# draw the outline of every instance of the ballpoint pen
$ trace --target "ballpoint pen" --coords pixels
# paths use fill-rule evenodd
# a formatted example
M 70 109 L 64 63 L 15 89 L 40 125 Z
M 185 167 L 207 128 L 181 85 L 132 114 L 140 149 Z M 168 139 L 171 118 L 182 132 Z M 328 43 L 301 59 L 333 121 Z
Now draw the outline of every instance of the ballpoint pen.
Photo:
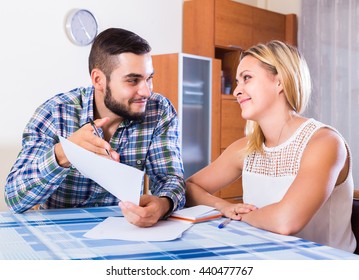
M 91 126 L 92 126 L 96 135 L 97 136 L 101 138 L 102 138 L 93 120 L 91 119 L 93 118 L 89 118 Z M 105 150 L 109 156 L 111 156 L 109 151 L 106 149 Z
M 227 218 L 227 219 L 218 225 L 218 228 L 221 228 L 219 229 L 223 228 L 230 223 L 232 219 L 231 218 Z

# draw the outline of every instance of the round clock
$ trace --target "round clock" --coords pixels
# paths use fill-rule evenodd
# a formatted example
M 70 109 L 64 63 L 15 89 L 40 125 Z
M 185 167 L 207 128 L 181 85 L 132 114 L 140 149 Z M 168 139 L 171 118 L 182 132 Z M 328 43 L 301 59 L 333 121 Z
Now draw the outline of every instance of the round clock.
M 80 46 L 84 46 L 88 45 L 93 42 L 98 32 L 98 24 L 96 19 L 94 15 L 89 11 L 85 9 L 74 9 L 67 17 L 66 24 L 66 28 L 67 34 L 70 40 L 75 44 Z

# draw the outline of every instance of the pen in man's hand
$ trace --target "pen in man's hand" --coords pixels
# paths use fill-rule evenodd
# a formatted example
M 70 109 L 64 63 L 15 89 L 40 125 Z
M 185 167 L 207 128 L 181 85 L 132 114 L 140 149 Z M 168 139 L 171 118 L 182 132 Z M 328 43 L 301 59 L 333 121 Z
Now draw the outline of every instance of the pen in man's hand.
M 227 219 L 218 225 L 219 230 L 220 229 L 223 228 L 230 223 L 232 219 L 231 218 L 227 218 Z
M 96 126 L 93 120 L 91 119 L 93 118 L 89 118 L 91 126 L 92 126 L 96 135 L 97 136 L 101 138 L 99 131 L 98 131 Z M 105 150 L 109 156 L 111 156 L 109 151 L 106 149 Z

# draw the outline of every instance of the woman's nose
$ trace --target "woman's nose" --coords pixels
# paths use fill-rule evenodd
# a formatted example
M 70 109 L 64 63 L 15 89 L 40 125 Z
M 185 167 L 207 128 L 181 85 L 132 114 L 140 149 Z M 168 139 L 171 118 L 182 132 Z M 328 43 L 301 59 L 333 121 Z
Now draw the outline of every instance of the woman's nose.
M 235 88 L 232 94 L 233 94 L 234 97 L 237 97 L 242 94 L 242 88 L 239 83 L 238 83 Z

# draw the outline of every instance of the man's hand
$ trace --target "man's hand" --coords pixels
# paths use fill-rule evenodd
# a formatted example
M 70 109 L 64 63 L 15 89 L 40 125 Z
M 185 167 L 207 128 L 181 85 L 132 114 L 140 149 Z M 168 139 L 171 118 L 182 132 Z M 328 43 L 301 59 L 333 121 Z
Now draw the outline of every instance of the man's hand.
M 89 122 L 79 129 L 69 137 L 67 139 L 70 141 L 87 150 L 116 161 L 119 161 L 119 155 L 116 151 L 112 150 L 110 145 L 108 142 L 94 134 L 94 130 Z M 67 158 L 62 148 L 61 143 L 57 143 L 55 146 L 55 154 L 58 164 L 63 167 L 69 167 L 71 164 Z M 96 127 L 101 127 L 109 121 L 108 117 L 107 118 L 99 119 L 95 120 Z M 107 154 L 106 149 L 110 152 L 111 157 Z
M 170 210 L 171 204 L 169 198 L 163 197 L 158 197 L 150 195 L 143 195 L 140 199 L 140 205 L 138 206 L 130 202 L 120 202 L 119 205 L 125 218 L 132 224 L 136 225 L 140 227 L 149 227 L 157 223 L 159 219 L 160 219 Z

